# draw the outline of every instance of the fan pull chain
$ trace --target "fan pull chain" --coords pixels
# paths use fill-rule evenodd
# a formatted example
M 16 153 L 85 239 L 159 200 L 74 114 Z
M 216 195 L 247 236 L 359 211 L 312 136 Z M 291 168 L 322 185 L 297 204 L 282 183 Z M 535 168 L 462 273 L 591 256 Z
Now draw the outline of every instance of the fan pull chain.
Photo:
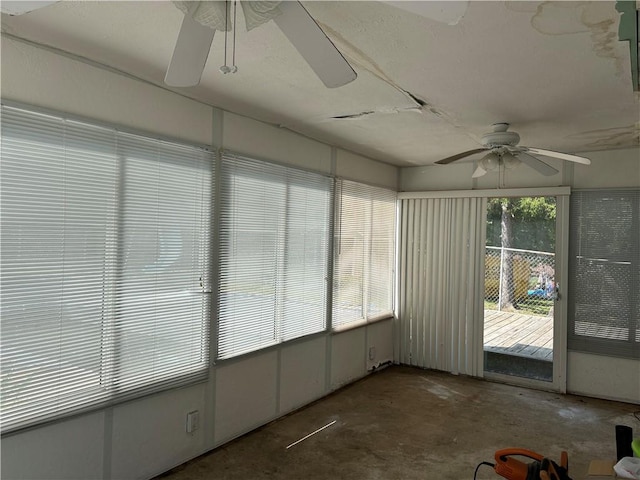
M 237 0 L 233 0 L 234 11 L 233 30 L 233 36 L 232 59 L 232 66 L 231 73 L 236 73 L 238 69 L 235 59 L 236 59 L 236 42 L 237 20 Z
M 232 66 L 230 68 L 227 63 L 228 39 L 228 33 L 229 29 L 228 22 L 230 13 L 229 0 L 225 0 L 225 30 L 224 53 L 224 65 L 220 67 L 220 71 L 224 74 L 232 73 L 236 73 L 238 69 L 235 63 L 236 40 L 237 12 L 237 0 L 233 0 L 234 13 L 233 28 L 232 62 Z
M 224 44 L 224 64 L 220 67 L 220 71 L 225 74 L 230 72 L 230 70 L 227 64 L 227 48 L 228 26 L 228 0 L 225 0 L 225 21 Z

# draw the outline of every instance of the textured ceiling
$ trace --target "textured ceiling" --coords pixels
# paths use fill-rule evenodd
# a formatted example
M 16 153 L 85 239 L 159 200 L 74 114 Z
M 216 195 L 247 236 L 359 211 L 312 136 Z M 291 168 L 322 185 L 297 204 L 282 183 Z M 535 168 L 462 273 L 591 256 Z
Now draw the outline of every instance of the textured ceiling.
M 354 82 L 336 89 L 326 89 L 272 21 L 246 33 L 242 20 L 236 35 L 238 73 L 225 75 L 219 72 L 224 56 L 224 35 L 218 31 L 199 87 L 173 89 L 202 102 L 294 130 L 310 137 L 397 165 L 428 165 L 441 158 L 479 146 L 479 138 L 496 122 L 509 122 L 522 138 L 521 144 L 571 153 L 639 145 L 639 95 L 632 90 L 628 43 L 617 41 L 619 15 L 613 2 L 411 2 L 399 8 L 386 2 L 312 1 L 303 4 L 359 74 Z M 2 33 L 71 52 L 161 86 L 183 15 L 171 2 L 135 2 L 89 1 L 85 2 L 60 2 L 20 16 L 2 15 Z

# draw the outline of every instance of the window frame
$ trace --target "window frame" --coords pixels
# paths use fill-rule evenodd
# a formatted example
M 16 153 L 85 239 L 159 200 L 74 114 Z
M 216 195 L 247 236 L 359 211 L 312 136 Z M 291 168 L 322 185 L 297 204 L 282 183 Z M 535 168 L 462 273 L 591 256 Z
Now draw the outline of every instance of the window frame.
M 568 344 L 569 350 L 621 358 L 640 359 L 640 293 L 636 290 L 635 295 L 632 287 L 628 293 L 629 316 L 623 329 L 627 329 L 627 339 L 605 338 L 601 336 L 576 333 L 576 318 L 579 305 L 579 289 L 584 287 L 577 275 L 579 263 L 583 261 L 601 265 L 602 270 L 608 265 L 629 265 L 630 284 L 637 286 L 640 282 L 640 188 L 618 188 L 576 190 L 572 191 L 570 214 L 569 265 L 570 282 L 568 296 Z M 625 195 L 632 197 L 629 202 L 632 218 L 630 238 L 635 240 L 635 245 L 631 245 L 621 254 L 604 254 L 601 250 L 597 252 L 588 251 L 584 252 L 578 230 L 583 223 L 588 221 L 581 213 L 583 209 L 590 210 L 594 206 L 586 202 L 591 198 L 601 202 L 607 197 L 620 197 Z M 618 285 L 622 280 L 620 274 L 612 276 L 610 269 L 606 275 Z M 609 322 L 595 322 L 594 325 L 607 328 Z M 634 230 L 639 235 L 633 236 Z M 613 231 L 618 229 L 607 229 Z
M 216 339 L 216 363 L 229 361 L 244 356 L 266 351 L 283 344 L 326 332 L 331 318 L 327 315 L 327 306 L 330 302 L 330 290 L 327 285 L 331 269 L 327 259 L 331 256 L 332 208 L 334 194 L 334 178 L 329 175 L 276 162 L 246 156 L 227 150 L 221 150 L 220 183 L 226 187 L 220 189 L 218 199 L 219 217 L 217 266 L 218 272 Z M 267 176 L 283 189 L 281 228 L 279 236 L 283 245 L 277 248 L 274 259 L 276 273 L 273 288 L 274 313 L 273 318 L 273 338 L 265 343 L 257 346 L 229 347 L 229 340 L 233 334 L 233 313 L 221 311 L 224 305 L 223 294 L 232 285 L 225 277 L 232 275 L 233 257 L 226 257 L 226 251 L 234 247 L 234 241 L 223 237 L 232 237 L 233 222 L 228 221 L 226 210 L 234 208 L 232 202 L 236 200 L 231 193 L 225 192 L 224 188 L 232 188 L 234 174 L 261 181 Z M 292 188 L 298 186 L 306 187 L 310 190 L 316 190 L 325 196 L 324 204 L 326 208 L 323 215 L 327 222 L 322 224 L 324 234 L 321 239 L 324 255 L 317 264 L 322 266 L 322 271 L 316 275 L 322 280 L 323 300 L 317 308 L 322 311 L 322 328 L 309 329 L 300 334 L 285 337 L 286 316 L 284 312 L 286 300 L 286 290 L 289 285 L 286 274 L 288 253 L 287 245 L 291 242 L 290 229 L 292 204 L 289 200 Z M 229 336 L 223 339 L 223 335 Z
M 133 142 L 152 144 L 156 152 L 148 157 L 159 163 L 175 155 L 183 169 L 189 170 L 190 161 L 203 174 L 194 173 L 202 179 L 202 196 L 198 204 L 204 207 L 199 222 L 188 230 L 200 235 L 197 246 L 202 268 L 192 272 L 196 276 L 201 275 L 203 293 L 210 278 L 211 262 L 211 227 L 212 191 L 214 187 L 214 156 L 208 148 L 183 141 L 119 127 L 93 120 L 16 102 L 2 100 L 3 126 L 2 136 L 9 135 L 4 127 L 15 129 L 18 135 L 2 143 L 16 153 L 3 150 L 10 158 L 18 152 L 14 147 L 21 142 L 33 149 L 40 144 L 30 131 L 39 135 L 39 128 L 50 129 L 51 140 L 57 138 L 63 153 L 54 158 L 55 152 L 45 144 L 39 147 L 41 161 L 52 165 L 53 169 L 65 169 L 71 154 L 77 158 L 103 156 L 114 172 L 114 178 L 110 180 L 114 199 L 110 218 L 104 220 L 104 228 L 112 232 L 109 238 L 95 248 L 102 249 L 106 268 L 113 273 L 105 275 L 100 285 L 102 296 L 102 313 L 98 321 L 93 317 L 83 317 L 88 324 L 95 323 L 93 328 L 99 337 L 99 347 L 92 346 L 85 354 L 100 357 L 97 364 L 99 381 L 94 394 L 82 394 L 85 390 L 84 384 L 74 381 L 72 385 L 77 385 L 66 403 L 53 400 L 49 392 L 56 389 L 56 383 L 49 386 L 35 384 L 34 388 L 46 395 L 44 400 L 32 406 L 18 405 L 25 412 L 11 413 L 10 421 L 3 421 L 3 435 L 114 405 L 150 394 L 201 382 L 208 378 L 210 360 L 211 295 L 204 295 L 196 302 L 199 306 L 194 317 L 192 308 L 187 315 L 193 318 L 193 323 L 200 332 L 199 359 L 177 368 L 154 369 L 154 375 L 143 374 L 141 382 L 137 381 L 125 388 L 117 382 L 123 378 L 117 365 L 122 359 L 117 355 L 110 355 L 108 351 L 117 350 L 118 336 L 113 326 L 118 322 L 116 313 L 117 305 L 118 276 L 124 261 L 120 252 L 122 245 L 121 231 L 124 220 L 122 210 L 126 195 L 123 191 L 120 177 L 128 157 L 123 153 L 118 143 L 127 138 Z M 28 348 L 28 342 L 35 347 L 43 342 L 23 337 L 17 339 L 16 348 Z M 8 362 L 14 362 L 22 354 L 18 351 L 2 359 Z M 2 327 L 16 329 L 22 321 L 19 314 L 14 326 L 4 322 Z M 45 185 L 54 185 L 54 180 L 43 175 L 42 180 Z M 20 305 L 28 306 L 30 297 L 25 292 Z M 63 326 L 72 320 L 63 315 L 59 320 Z M 181 195 L 174 182 L 164 183 Z M 94 209 L 81 218 L 93 220 Z M 69 133 L 76 130 L 79 140 L 72 140 Z M 39 368 L 45 368 L 49 361 L 38 362 Z M 72 328 L 69 339 L 79 338 Z M 60 212 L 69 216 L 65 203 Z M 66 224 L 60 223 L 56 228 L 66 230 Z M 62 192 L 67 192 L 66 181 L 60 188 Z M 93 196 L 93 189 L 87 189 L 85 195 Z M 20 188 L 33 188 L 31 181 Z M 68 350 L 67 354 L 77 355 L 75 350 Z M 83 296 L 84 283 L 78 287 Z M 23 261 L 18 256 L 16 267 Z M 65 142 L 75 142 L 71 148 Z M 59 256 L 59 262 L 64 262 L 63 257 Z M 93 161 L 96 165 L 100 163 L 99 159 Z M 25 369 L 18 363 L 16 368 Z M 27 150 L 25 155 L 29 155 L 32 150 Z M 3 281 L 12 281 L 7 276 Z M 60 380 L 66 382 L 67 376 Z M 17 205 L 13 209 L 23 208 Z M 96 296 L 92 294 L 93 303 Z
M 361 182 L 341 178 L 337 180 L 335 202 L 335 230 L 333 238 L 333 271 L 331 317 L 332 321 L 331 328 L 333 332 L 341 332 L 393 317 L 395 308 L 395 296 L 397 256 L 397 223 L 398 199 L 396 191 L 383 187 L 376 186 Z M 335 322 L 339 293 L 340 257 L 342 248 L 341 244 L 343 239 L 343 221 L 350 219 L 351 213 L 345 215 L 343 209 L 344 203 L 345 185 L 348 195 L 366 201 L 364 227 L 367 236 L 363 241 L 362 266 L 362 279 L 360 287 L 362 291 L 360 309 L 362 313 L 359 318 L 345 321 Z M 375 202 L 384 202 L 390 200 L 381 196 L 374 198 L 376 194 L 393 195 L 393 202 L 389 202 L 392 206 L 393 212 L 391 224 L 390 246 L 388 270 L 389 283 L 387 286 L 389 298 L 389 308 L 371 315 L 368 306 L 371 295 L 372 261 L 374 237 L 374 232 L 376 228 L 374 210 Z

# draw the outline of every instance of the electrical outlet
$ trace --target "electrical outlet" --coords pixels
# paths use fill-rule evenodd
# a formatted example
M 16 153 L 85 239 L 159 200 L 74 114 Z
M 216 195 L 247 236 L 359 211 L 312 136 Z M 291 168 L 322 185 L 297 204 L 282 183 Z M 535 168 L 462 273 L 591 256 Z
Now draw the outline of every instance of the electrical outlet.
M 187 433 L 192 433 L 199 428 L 199 411 L 195 410 L 188 413 L 187 414 L 186 425 L 186 429 Z
M 369 349 L 368 356 L 371 361 L 375 359 L 376 351 L 376 350 L 375 346 L 371 346 Z

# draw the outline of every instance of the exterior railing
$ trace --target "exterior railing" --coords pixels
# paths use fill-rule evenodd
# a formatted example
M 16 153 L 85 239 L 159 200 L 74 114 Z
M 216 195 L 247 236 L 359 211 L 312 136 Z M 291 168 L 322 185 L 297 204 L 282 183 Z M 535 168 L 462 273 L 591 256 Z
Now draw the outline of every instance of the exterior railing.
M 555 253 L 489 246 L 486 248 L 485 267 L 485 310 L 512 311 L 540 316 L 552 316 L 556 289 L 555 280 Z

